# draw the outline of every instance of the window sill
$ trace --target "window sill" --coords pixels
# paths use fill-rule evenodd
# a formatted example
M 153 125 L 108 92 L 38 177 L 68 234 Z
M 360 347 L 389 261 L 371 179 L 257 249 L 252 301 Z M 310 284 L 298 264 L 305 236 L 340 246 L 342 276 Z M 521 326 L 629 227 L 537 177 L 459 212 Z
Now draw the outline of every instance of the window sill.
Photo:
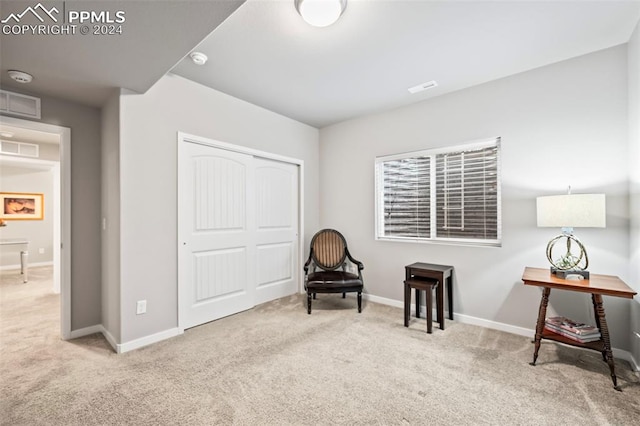
M 478 247 L 501 248 L 502 244 L 500 240 L 493 241 L 480 241 L 456 239 L 445 239 L 441 238 L 437 239 L 427 239 L 404 237 L 376 237 L 375 241 L 410 243 L 445 245 L 460 246 L 473 247 Z

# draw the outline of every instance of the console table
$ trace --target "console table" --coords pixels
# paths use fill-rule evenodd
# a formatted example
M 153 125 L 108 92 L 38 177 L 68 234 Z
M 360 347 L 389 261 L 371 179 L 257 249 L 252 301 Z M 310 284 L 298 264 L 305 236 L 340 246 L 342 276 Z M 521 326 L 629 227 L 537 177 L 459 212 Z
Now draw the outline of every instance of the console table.
M 23 276 L 23 282 L 26 283 L 28 282 L 28 249 L 29 241 L 24 238 L 12 238 L 8 239 L 0 239 L 0 246 L 20 246 L 25 245 L 25 250 L 20 250 L 20 261 L 21 273 Z
M 453 298 L 452 294 L 453 266 L 417 262 L 410 265 L 405 266 L 406 281 L 410 281 L 415 278 L 420 278 L 438 281 L 439 283 L 436 288 L 437 319 L 440 329 L 445 330 L 444 311 L 444 288 L 446 283 L 447 290 L 449 319 L 453 321 Z M 414 286 L 416 295 L 416 317 L 420 318 L 420 299 L 421 289 Z M 411 301 L 407 302 L 407 291 L 405 288 L 405 326 L 408 326 L 408 306 Z M 427 306 L 427 309 L 432 309 L 432 306 Z M 428 323 L 428 329 L 430 328 Z
M 608 365 L 615 390 L 621 390 L 617 384 L 617 380 L 607 324 L 602 299 L 603 295 L 627 298 L 632 299 L 637 293 L 616 276 L 591 274 L 589 279 L 577 280 L 571 280 L 560 278 L 552 274 L 549 269 L 535 268 L 526 267 L 522 277 L 523 284 L 543 287 L 542 297 L 537 321 L 535 337 L 535 346 L 532 365 L 535 365 L 542 339 L 549 339 L 569 345 L 595 350 L 601 353 L 604 360 Z M 549 295 L 552 288 L 557 289 L 591 294 L 594 309 L 596 325 L 600 329 L 601 337 L 598 341 L 583 343 L 567 338 L 544 328 Z

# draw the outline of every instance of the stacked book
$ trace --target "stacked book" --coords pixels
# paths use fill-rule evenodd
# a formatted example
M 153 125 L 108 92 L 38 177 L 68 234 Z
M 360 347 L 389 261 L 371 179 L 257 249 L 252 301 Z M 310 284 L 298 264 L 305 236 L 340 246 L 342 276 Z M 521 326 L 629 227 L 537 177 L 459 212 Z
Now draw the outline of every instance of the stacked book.
M 601 335 L 599 330 L 597 327 L 577 322 L 567 318 L 559 316 L 560 317 L 551 317 L 546 319 L 545 324 L 545 329 L 578 342 L 583 343 L 591 342 L 600 340 Z

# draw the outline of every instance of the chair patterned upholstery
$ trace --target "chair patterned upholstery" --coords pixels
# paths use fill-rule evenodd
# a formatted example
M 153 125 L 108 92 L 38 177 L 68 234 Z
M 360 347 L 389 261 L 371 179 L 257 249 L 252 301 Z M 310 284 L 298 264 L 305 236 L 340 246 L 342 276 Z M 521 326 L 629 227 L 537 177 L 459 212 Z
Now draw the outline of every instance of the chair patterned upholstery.
M 345 249 L 346 247 L 346 243 L 343 236 L 338 231 L 327 229 L 317 233 L 312 242 L 312 247 L 313 261 L 320 267 L 325 270 L 334 270 L 342 265 L 346 257 Z
M 307 303 L 308 313 L 311 314 L 312 298 L 316 297 L 316 293 L 342 293 L 344 298 L 347 292 L 357 292 L 358 312 L 361 312 L 361 303 L 363 287 L 363 281 L 361 272 L 364 267 L 362 263 L 354 259 L 349 252 L 344 237 L 338 231 L 331 229 L 324 229 L 315 234 L 311 242 L 309 258 L 304 266 L 305 274 L 305 289 L 307 293 Z M 357 274 L 348 270 L 349 264 L 357 266 Z

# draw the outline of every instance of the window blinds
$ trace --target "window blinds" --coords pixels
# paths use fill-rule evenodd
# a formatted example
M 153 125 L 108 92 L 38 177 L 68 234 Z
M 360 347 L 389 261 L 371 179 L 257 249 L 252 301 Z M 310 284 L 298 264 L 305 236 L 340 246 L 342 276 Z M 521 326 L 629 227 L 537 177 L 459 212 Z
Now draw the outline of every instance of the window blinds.
M 430 238 L 430 212 L 431 208 L 430 191 L 431 157 L 416 157 L 389 161 L 383 163 L 384 201 L 384 227 L 385 235 L 392 236 L 423 238 Z
M 498 159 L 497 146 L 477 150 L 461 151 L 436 155 L 436 209 L 437 213 L 436 222 L 436 236 L 443 238 L 463 238 L 493 240 L 498 238 Z
M 499 138 L 463 146 L 376 158 L 377 237 L 394 239 L 449 240 L 496 245 L 501 237 L 500 226 Z

